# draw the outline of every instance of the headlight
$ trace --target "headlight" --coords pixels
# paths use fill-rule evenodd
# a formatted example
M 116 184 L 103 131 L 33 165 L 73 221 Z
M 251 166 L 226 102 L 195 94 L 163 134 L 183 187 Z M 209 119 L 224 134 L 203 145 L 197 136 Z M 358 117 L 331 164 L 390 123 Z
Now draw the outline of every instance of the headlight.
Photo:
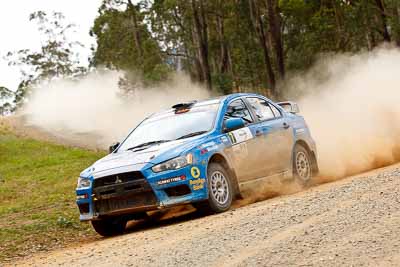
M 91 183 L 91 180 L 88 178 L 83 178 L 79 177 L 78 179 L 77 188 L 85 188 L 90 187 Z
M 193 158 L 192 154 L 189 154 L 182 156 L 169 160 L 165 162 L 152 167 L 153 172 L 157 172 L 156 173 L 168 170 L 174 170 L 182 168 L 190 164 L 192 164 L 193 160 Z

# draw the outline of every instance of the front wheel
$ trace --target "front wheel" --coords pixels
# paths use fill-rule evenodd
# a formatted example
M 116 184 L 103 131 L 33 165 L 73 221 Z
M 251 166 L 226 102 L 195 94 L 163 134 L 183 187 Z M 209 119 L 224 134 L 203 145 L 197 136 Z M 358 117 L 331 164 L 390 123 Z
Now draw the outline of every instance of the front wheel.
M 313 165 L 312 167 L 313 162 L 311 158 L 309 153 L 306 148 L 299 144 L 296 144 L 294 149 L 293 162 L 293 173 L 294 177 L 299 184 L 303 187 L 307 187 L 310 184 L 313 173 Z
M 219 213 L 229 210 L 231 206 L 233 199 L 233 188 L 231 180 L 227 172 L 224 167 L 217 163 L 210 163 L 208 167 L 207 173 L 208 191 L 208 200 L 204 203 L 202 203 L 208 211 Z
M 109 219 L 104 219 L 92 221 L 91 223 L 96 232 L 101 235 L 105 237 L 120 235 L 125 231 L 125 226 L 126 228 L 127 221 L 121 218 L 111 218 Z

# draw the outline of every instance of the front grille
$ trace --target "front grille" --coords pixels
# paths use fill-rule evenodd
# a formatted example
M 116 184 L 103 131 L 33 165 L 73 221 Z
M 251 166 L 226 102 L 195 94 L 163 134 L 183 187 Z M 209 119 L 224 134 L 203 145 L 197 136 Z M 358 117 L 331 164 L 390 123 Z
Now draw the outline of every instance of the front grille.
M 144 193 L 139 193 L 134 195 L 128 196 L 109 199 L 99 200 L 95 202 L 95 208 L 99 215 L 105 215 L 109 213 L 126 209 L 143 208 L 155 206 L 157 203 L 157 199 L 153 193 L 146 192 Z
M 106 215 L 112 213 L 121 212 L 125 209 L 144 209 L 156 206 L 157 204 L 157 199 L 150 185 L 145 178 L 141 178 L 135 171 L 136 175 L 131 175 L 134 173 L 129 173 L 114 175 L 113 176 L 115 180 L 111 183 L 112 179 L 108 177 L 98 178 L 94 181 L 100 180 L 101 182 L 94 183 L 93 191 L 94 197 L 94 211 L 100 215 Z M 115 181 L 118 177 L 119 181 Z
M 121 173 L 103 177 L 95 179 L 94 181 L 93 188 L 119 183 L 123 183 L 136 180 L 143 179 L 145 179 L 144 178 L 143 174 L 139 171 L 135 171 L 133 172 Z

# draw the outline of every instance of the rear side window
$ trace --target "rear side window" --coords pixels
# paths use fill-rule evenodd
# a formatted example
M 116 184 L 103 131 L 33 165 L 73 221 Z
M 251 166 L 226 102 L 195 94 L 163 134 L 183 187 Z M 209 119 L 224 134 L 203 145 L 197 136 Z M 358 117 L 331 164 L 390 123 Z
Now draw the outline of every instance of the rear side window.
M 276 118 L 278 118 L 282 116 L 281 113 L 274 105 L 270 104 L 269 105 L 271 108 Z
M 262 121 L 271 119 L 275 118 L 274 112 L 272 110 L 268 102 L 263 99 L 253 97 L 251 98 L 247 98 L 248 102 L 249 102 L 251 107 L 256 115 L 258 119 Z
M 253 120 L 248 109 L 244 103 L 241 99 L 238 99 L 233 101 L 228 105 L 227 110 L 224 116 L 224 120 L 231 118 L 241 118 L 245 121 L 245 125 L 253 122 Z

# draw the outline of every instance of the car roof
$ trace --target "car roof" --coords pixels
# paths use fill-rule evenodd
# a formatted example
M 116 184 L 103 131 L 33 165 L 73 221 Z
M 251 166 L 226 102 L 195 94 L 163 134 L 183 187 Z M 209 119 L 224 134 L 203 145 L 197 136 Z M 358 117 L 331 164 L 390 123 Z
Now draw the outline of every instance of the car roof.
M 225 96 L 225 100 L 229 102 L 230 101 L 233 99 L 240 97 L 247 97 L 251 96 L 260 97 L 266 97 L 264 96 L 259 94 L 251 93 L 232 93 L 234 94 L 230 94 Z
M 162 116 L 175 110 L 172 107 L 172 106 L 182 104 L 192 104 L 198 106 L 207 105 L 218 104 L 221 102 L 222 102 L 225 97 L 226 96 L 219 96 L 221 97 L 216 97 L 202 100 L 196 101 L 198 100 L 184 101 L 186 102 L 177 103 L 171 106 L 170 108 L 162 110 L 158 112 L 152 114 L 147 118 L 154 118 L 160 116 Z
M 239 97 L 252 96 L 263 96 L 258 94 L 252 93 L 234 93 L 232 94 L 231 94 L 215 97 L 202 100 L 197 100 L 187 101 L 183 103 L 193 103 L 197 106 L 208 105 L 217 104 L 223 102 L 228 102 L 234 99 Z M 169 113 L 173 110 L 172 106 L 171 108 L 167 109 L 154 113 L 147 118 L 152 118 L 164 115 L 164 114 Z M 181 103 L 177 103 L 175 104 L 179 104 Z

